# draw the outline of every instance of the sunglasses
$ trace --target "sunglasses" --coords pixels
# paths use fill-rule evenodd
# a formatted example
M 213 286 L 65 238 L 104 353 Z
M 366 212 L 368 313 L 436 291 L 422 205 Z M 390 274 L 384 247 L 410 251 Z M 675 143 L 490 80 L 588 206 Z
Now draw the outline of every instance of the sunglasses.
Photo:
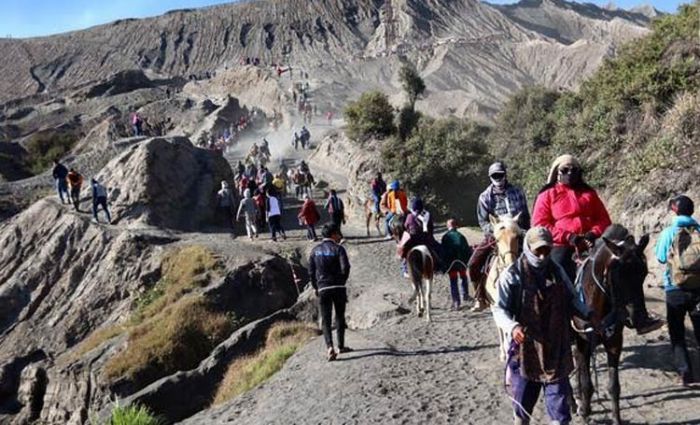
M 579 169 L 575 167 L 561 167 L 563 168 L 559 168 L 559 173 L 565 175 L 572 174 L 579 171 Z
M 490 177 L 495 180 L 502 180 L 507 175 L 504 173 L 493 173 L 495 174 L 491 174 Z

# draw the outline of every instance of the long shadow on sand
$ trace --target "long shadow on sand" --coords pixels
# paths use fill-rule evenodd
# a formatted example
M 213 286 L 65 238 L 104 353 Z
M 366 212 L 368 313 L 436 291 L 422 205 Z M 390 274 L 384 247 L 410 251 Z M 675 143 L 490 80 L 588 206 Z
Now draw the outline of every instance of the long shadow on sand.
M 335 361 L 346 361 L 359 360 L 364 358 L 385 356 L 392 357 L 405 357 L 424 356 L 444 354 L 449 354 L 466 352 L 484 349 L 490 349 L 498 346 L 494 344 L 489 345 L 473 346 L 448 347 L 436 349 L 412 350 L 401 350 L 386 348 L 380 348 L 374 349 L 372 348 L 355 350 L 346 357 L 339 358 Z

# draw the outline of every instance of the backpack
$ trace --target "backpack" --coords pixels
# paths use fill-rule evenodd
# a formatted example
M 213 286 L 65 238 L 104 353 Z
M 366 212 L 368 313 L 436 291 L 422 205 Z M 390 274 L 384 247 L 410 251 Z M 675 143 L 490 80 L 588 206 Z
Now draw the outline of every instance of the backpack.
M 695 289 L 700 288 L 700 232 L 695 228 L 680 228 L 673 240 L 668 262 L 670 266 L 671 280 L 677 287 L 684 289 Z

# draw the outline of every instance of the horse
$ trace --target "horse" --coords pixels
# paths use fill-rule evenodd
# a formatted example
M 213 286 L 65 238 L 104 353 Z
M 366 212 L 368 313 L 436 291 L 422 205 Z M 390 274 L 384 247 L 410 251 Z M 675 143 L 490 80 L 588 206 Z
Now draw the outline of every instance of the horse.
M 591 378 L 591 359 L 595 354 L 595 349 L 600 343 L 604 346 L 607 356 L 609 384 L 608 390 L 612 405 L 613 424 L 617 425 L 621 424 L 619 400 L 620 396 L 619 371 L 619 362 L 623 345 L 623 330 L 628 311 L 635 299 L 643 296 L 643 285 L 648 272 L 644 250 L 650 240 L 648 234 L 643 235 L 637 244 L 627 229 L 618 224 L 612 224 L 603 234 L 586 260 L 579 265 L 576 280 L 582 290 L 585 302 L 593 312 L 591 320 L 594 332 L 585 333 L 577 328 L 576 321 L 572 321 L 572 327 L 577 331 L 575 336 L 577 373 L 579 398 L 578 412 L 586 421 L 591 411 L 591 398 L 594 390 Z
M 389 223 L 389 228 L 391 232 L 390 235 L 392 236 L 396 243 L 400 243 L 402 237 L 405 230 L 405 226 L 404 225 L 406 217 L 405 214 L 395 214 L 392 218 Z
M 370 198 L 365 201 L 364 206 L 364 213 L 366 221 L 366 231 L 367 237 L 370 237 L 370 223 L 374 217 L 375 226 L 380 237 L 384 235 L 380 225 L 381 219 L 385 216 L 380 207 L 378 214 L 375 208 L 376 206 L 374 200 Z
M 493 230 L 493 234 L 496 241 L 496 249 L 497 253 L 494 256 L 484 285 L 488 303 L 493 304 L 498 303 L 498 296 L 497 281 L 500 274 L 508 267 L 515 262 L 520 253 L 520 241 L 523 231 L 518 224 L 519 214 L 513 217 L 509 215 L 502 215 L 497 218 L 490 216 L 489 217 Z M 506 343 L 507 339 L 502 330 L 497 326 L 497 330 L 499 338 L 499 359 L 504 362 L 507 357 L 507 352 L 508 348 Z
M 424 245 L 418 245 L 410 250 L 406 256 L 409 272 L 414 288 L 414 294 L 417 314 L 420 318 L 425 312 L 425 317 L 427 322 L 431 321 L 430 309 L 431 299 L 431 287 L 433 282 L 435 267 L 432 256 L 429 249 Z

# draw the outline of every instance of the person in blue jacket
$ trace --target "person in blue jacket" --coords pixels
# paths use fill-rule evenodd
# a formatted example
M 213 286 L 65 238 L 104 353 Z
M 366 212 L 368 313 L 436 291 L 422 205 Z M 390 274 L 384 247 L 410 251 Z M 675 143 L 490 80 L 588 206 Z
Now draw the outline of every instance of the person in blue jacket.
M 670 266 L 667 265 L 663 279 L 666 298 L 667 322 L 675 365 L 679 373 L 683 385 L 692 385 L 695 381 L 693 375 L 690 358 L 685 339 L 685 315 L 689 314 L 696 340 L 700 345 L 700 289 L 690 289 L 680 288 L 672 283 Z M 672 224 L 661 232 L 655 248 L 655 255 L 660 263 L 667 264 L 673 243 L 675 237 L 681 228 L 694 228 L 700 232 L 700 225 L 692 216 L 694 212 L 694 203 L 690 198 L 684 195 L 674 197 L 670 200 L 669 207 L 675 214 Z

